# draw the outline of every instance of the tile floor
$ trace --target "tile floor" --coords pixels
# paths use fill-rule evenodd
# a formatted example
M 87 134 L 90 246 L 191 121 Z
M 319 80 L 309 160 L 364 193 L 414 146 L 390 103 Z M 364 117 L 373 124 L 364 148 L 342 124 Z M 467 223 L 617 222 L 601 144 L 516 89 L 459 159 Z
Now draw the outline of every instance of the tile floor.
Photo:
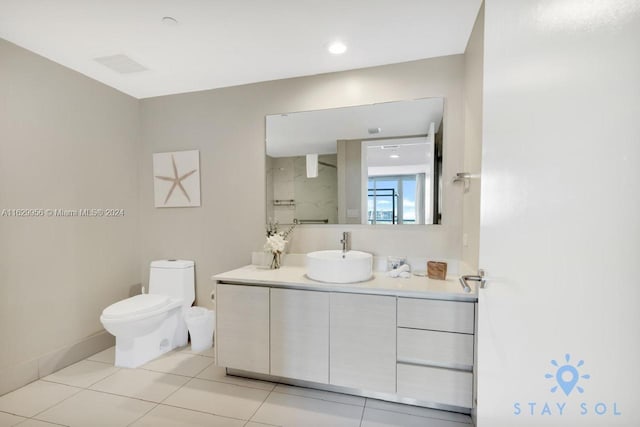
M 82 427 L 107 426 L 136 426 L 159 427 L 172 426 L 245 427 L 283 426 L 302 427 L 306 426 L 347 427 L 470 427 L 471 421 L 468 416 L 335 393 L 227 376 L 223 369 L 214 365 L 213 350 L 195 354 L 187 347 L 169 353 L 137 369 L 120 369 L 113 366 L 114 348 L 108 349 L 15 391 L 0 397 L 0 427 L 19 425 L 25 427 L 77 426 Z

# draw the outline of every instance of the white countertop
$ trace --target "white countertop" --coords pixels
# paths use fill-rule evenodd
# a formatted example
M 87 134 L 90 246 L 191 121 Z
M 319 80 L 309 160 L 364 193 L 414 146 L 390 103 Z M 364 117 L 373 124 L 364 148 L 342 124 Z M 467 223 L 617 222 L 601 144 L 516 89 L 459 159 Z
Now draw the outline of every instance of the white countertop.
M 326 283 L 315 281 L 306 277 L 306 268 L 299 266 L 284 266 L 279 269 L 272 270 L 261 266 L 250 265 L 212 276 L 212 280 L 229 283 L 239 283 L 251 285 L 267 285 L 275 287 L 279 287 L 325 291 L 374 294 L 433 299 L 464 301 L 472 302 L 477 301 L 477 287 L 472 284 L 470 293 L 465 293 L 458 281 L 458 277 L 449 277 L 445 280 L 436 280 L 425 277 L 415 276 L 406 279 L 389 277 L 383 272 L 374 272 L 373 278 L 364 282 L 342 284 Z

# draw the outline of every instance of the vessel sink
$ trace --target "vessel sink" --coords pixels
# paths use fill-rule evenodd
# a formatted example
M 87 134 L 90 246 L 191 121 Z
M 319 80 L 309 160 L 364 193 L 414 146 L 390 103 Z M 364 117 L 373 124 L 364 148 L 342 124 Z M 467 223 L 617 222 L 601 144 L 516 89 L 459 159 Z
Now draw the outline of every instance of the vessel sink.
M 372 270 L 373 258 L 371 254 L 359 251 L 349 251 L 343 254 L 342 250 L 325 250 L 308 253 L 306 257 L 307 276 L 311 279 L 322 282 L 333 283 L 348 283 L 359 282 L 369 280 L 372 276 Z

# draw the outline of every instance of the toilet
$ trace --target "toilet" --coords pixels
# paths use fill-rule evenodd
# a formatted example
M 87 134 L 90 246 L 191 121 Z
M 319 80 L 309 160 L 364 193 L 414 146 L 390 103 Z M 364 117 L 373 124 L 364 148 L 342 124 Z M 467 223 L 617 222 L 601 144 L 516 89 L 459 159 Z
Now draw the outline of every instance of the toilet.
M 160 260 L 151 262 L 148 293 L 134 296 L 113 304 L 103 310 L 100 320 L 105 329 L 116 337 L 115 356 L 115 367 L 136 368 L 173 349 L 187 344 L 188 336 L 185 313 L 195 300 L 194 273 L 194 262 L 187 260 Z

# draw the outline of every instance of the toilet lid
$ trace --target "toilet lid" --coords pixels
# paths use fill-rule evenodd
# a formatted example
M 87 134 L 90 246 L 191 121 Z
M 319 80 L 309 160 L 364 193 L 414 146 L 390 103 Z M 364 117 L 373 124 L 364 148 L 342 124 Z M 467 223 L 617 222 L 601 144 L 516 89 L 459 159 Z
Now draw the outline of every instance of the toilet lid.
M 168 304 L 169 302 L 169 297 L 163 295 L 149 294 L 140 294 L 115 303 L 103 310 L 102 316 L 106 318 L 118 318 L 136 314 L 140 314 L 156 310 Z

